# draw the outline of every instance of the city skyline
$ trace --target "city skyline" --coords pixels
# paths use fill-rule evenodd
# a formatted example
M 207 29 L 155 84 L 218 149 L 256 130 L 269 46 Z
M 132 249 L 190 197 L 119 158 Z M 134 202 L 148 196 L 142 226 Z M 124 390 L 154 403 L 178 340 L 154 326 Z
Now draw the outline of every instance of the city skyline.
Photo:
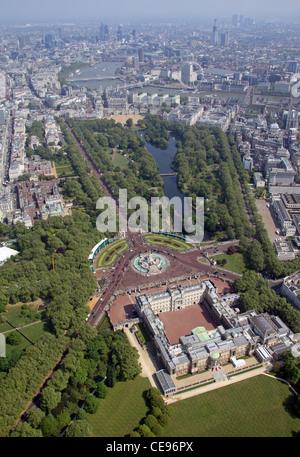
M 130 20 L 151 21 L 198 20 L 208 20 L 214 17 L 230 20 L 231 16 L 235 14 L 246 16 L 251 16 L 257 19 L 275 20 L 280 19 L 291 19 L 295 21 L 299 18 L 300 6 L 299 0 L 290 0 L 289 7 L 281 2 L 268 0 L 263 2 L 255 0 L 245 4 L 234 0 L 230 0 L 225 3 L 220 0 L 215 0 L 211 6 L 202 1 L 189 0 L 185 2 L 166 0 L 162 2 L 155 0 L 148 4 L 135 0 L 131 0 L 125 3 L 119 0 L 112 5 L 94 0 L 88 0 L 83 3 L 75 4 L 70 0 L 54 1 L 42 5 L 36 0 L 29 0 L 25 3 L 20 0 L 15 0 L 2 7 L 1 16 L 1 23 L 12 23 L 62 21 L 95 20 L 100 20 L 113 21 Z

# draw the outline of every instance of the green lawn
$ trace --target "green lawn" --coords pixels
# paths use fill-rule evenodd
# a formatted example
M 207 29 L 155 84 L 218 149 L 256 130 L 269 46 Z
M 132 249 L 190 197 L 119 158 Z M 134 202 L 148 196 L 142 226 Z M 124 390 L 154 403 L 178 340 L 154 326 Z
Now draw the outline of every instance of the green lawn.
M 237 273 L 242 274 L 247 270 L 244 261 L 242 254 L 238 253 L 236 253 L 231 255 L 227 254 L 220 254 L 213 256 L 213 259 L 217 261 L 217 260 L 221 260 L 226 259 L 227 262 L 224 266 L 220 265 L 217 266 L 222 268 L 222 267 L 226 269 Z
M 64 177 L 73 176 L 74 174 L 74 172 L 70 165 L 65 165 L 63 166 L 56 166 L 56 172 L 58 177 Z
M 97 326 L 98 333 L 104 330 L 111 329 L 112 329 L 112 327 L 109 319 L 107 314 L 106 312 Z
M 129 163 L 128 157 L 128 153 L 126 157 L 119 152 L 118 153 L 117 151 L 113 153 L 113 158 L 112 162 L 115 167 L 118 166 L 122 169 L 122 170 L 127 168 Z
M 22 335 L 22 340 L 20 344 L 18 345 L 14 345 L 6 344 L 6 354 L 7 354 L 14 349 L 23 349 L 28 346 L 32 346 L 31 342 L 36 343 L 41 336 L 47 331 L 45 327 L 45 323 L 43 322 L 38 322 L 30 326 L 20 329 L 20 332 L 27 337 L 30 341 L 29 341 L 25 338 Z M 9 334 L 5 334 L 6 337 Z
M 180 251 L 185 251 L 190 249 L 193 247 L 191 244 L 187 243 L 179 238 L 165 235 L 155 235 L 150 234 L 152 235 L 144 235 L 144 238 L 147 243 L 151 244 L 160 245 L 174 249 Z
M 95 268 L 106 267 L 111 265 L 116 261 L 117 257 L 129 247 L 129 245 L 126 239 L 121 239 L 109 245 L 102 250 L 100 252 L 98 256 L 95 261 Z
M 4 332 L 7 330 L 11 330 L 12 328 L 8 323 L 2 322 L 2 318 L 9 321 L 10 323 L 16 327 L 20 327 L 34 321 L 30 319 L 25 315 L 22 315 L 21 311 L 22 304 L 16 304 L 14 305 L 7 305 L 6 310 L 7 308 L 8 313 L 0 313 L 0 332 Z M 28 305 L 30 310 L 36 312 L 39 305 L 33 303 Z M 40 319 L 41 314 L 39 312 L 37 321 Z
M 173 404 L 174 414 L 170 422 L 164 430 L 164 437 L 291 437 L 295 433 L 300 431 L 300 420 L 288 412 L 295 397 L 290 391 L 287 385 L 266 376 L 260 375 L 253 378 L 197 396 Z
M 120 382 L 116 383 L 114 387 L 108 389 L 108 393 L 106 399 L 99 399 L 100 405 L 95 415 L 88 414 L 88 420 L 92 428 L 94 437 L 122 437 L 129 434 L 138 426 L 140 421 L 146 414 L 148 410 L 143 397 L 143 392 L 151 387 L 148 378 L 143 378 L 139 376 L 134 381 Z
M 138 335 L 141 341 L 145 344 L 149 341 L 151 341 L 151 338 L 148 333 L 145 327 L 142 323 L 137 323 L 136 326 L 138 330 Z

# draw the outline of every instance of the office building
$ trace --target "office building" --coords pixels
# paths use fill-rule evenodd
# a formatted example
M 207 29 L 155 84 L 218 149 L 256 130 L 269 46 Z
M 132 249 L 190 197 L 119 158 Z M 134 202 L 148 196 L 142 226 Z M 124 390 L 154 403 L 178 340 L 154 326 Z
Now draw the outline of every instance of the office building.
M 277 218 L 279 223 L 282 230 L 285 234 L 287 236 L 291 236 L 295 235 L 296 231 L 296 228 L 293 223 L 292 219 L 288 211 L 285 206 L 283 201 L 280 195 L 273 195 L 272 200 L 273 207 Z
M 249 155 L 244 155 L 243 160 L 243 162 L 245 169 L 252 170 L 253 166 L 253 158 Z
M 215 18 L 214 23 L 211 39 L 211 44 L 216 45 L 219 43 L 219 38 L 217 25 L 217 21 Z
M 285 277 L 282 283 L 281 287 L 281 291 L 284 296 L 289 300 L 299 309 L 300 309 L 300 273 L 299 271 L 287 277 Z
M 287 130 L 290 129 L 298 129 L 299 125 L 299 114 L 298 110 L 296 110 L 292 109 L 294 110 L 289 110 L 286 115 L 286 123 L 285 127 Z
M 120 25 L 118 26 L 117 35 L 117 39 L 118 41 L 122 41 L 123 38 L 122 29 Z
M 298 72 L 299 64 L 297 61 L 291 61 L 288 63 L 288 67 L 287 70 L 290 72 L 296 73 Z
M 274 242 L 274 244 L 275 250 L 279 260 L 286 261 L 295 259 L 295 252 L 291 243 L 289 240 L 283 241 L 284 240 L 279 240 Z
M 104 41 L 104 25 L 105 24 L 101 23 L 99 31 L 100 31 L 100 40 L 103 41 Z
M 187 62 L 182 66 L 181 71 L 181 78 L 182 82 L 186 84 L 190 84 L 196 81 L 197 79 L 197 74 L 193 69 L 193 64 L 189 62 Z
M 255 172 L 253 175 L 253 180 L 256 188 L 261 187 L 265 187 L 265 181 L 263 177 L 262 173 L 258 172 Z
M 109 29 L 107 23 L 104 27 L 104 41 L 109 41 Z
M 235 14 L 232 16 L 232 25 L 234 26 L 238 26 L 238 16 L 239 15 Z
M 139 64 L 140 63 L 144 63 L 144 51 L 141 47 L 138 51 Z
M 221 46 L 228 46 L 229 44 L 229 32 L 224 32 L 226 33 L 221 33 L 220 38 L 220 42 Z

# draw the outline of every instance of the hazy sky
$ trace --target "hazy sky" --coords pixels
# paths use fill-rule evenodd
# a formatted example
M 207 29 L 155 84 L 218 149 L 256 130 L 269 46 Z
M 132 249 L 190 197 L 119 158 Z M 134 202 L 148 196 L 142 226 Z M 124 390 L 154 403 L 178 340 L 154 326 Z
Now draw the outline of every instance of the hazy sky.
M 14 21 L 19 23 L 39 21 L 69 21 L 81 19 L 85 20 L 92 19 L 113 22 L 127 21 L 131 19 L 144 21 L 155 19 L 168 20 L 172 21 L 176 19 L 187 20 L 191 19 L 195 20 L 203 18 L 229 18 L 236 13 L 255 18 L 262 17 L 268 19 L 273 19 L 277 17 L 300 19 L 300 0 L 183 0 L 0 0 L 0 22 Z

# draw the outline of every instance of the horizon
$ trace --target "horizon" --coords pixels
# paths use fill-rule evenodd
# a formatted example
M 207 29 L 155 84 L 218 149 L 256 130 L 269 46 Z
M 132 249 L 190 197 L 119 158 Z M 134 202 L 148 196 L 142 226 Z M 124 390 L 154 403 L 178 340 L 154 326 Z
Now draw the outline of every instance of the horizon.
M 15 24 L 61 22 L 74 23 L 96 21 L 117 22 L 121 21 L 132 22 L 186 22 L 207 21 L 216 17 L 220 20 L 231 20 L 232 15 L 237 14 L 257 20 L 265 20 L 272 21 L 281 20 L 297 22 L 300 18 L 300 0 L 290 0 L 290 7 L 278 0 L 266 0 L 262 3 L 258 0 L 253 0 L 248 4 L 243 4 L 236 0 L 229 0 L 225 3 L 221 0 L 215 0 L 212 7 L 208 5 L 203 1 L 190 0 L 184 3 L 177 0 L 152 1 L 149 5 L 136 0 L 129 0 L 125 3 L 119 0 L 115 0 L 113 6 L 96 0 L 88 0 L 77 5 L 71 0 L 55 0 L 42 6 L 38 0 L 28 0 L 24 2 L 20 0 L 14 0 L 2 7 L 0 24 Z

